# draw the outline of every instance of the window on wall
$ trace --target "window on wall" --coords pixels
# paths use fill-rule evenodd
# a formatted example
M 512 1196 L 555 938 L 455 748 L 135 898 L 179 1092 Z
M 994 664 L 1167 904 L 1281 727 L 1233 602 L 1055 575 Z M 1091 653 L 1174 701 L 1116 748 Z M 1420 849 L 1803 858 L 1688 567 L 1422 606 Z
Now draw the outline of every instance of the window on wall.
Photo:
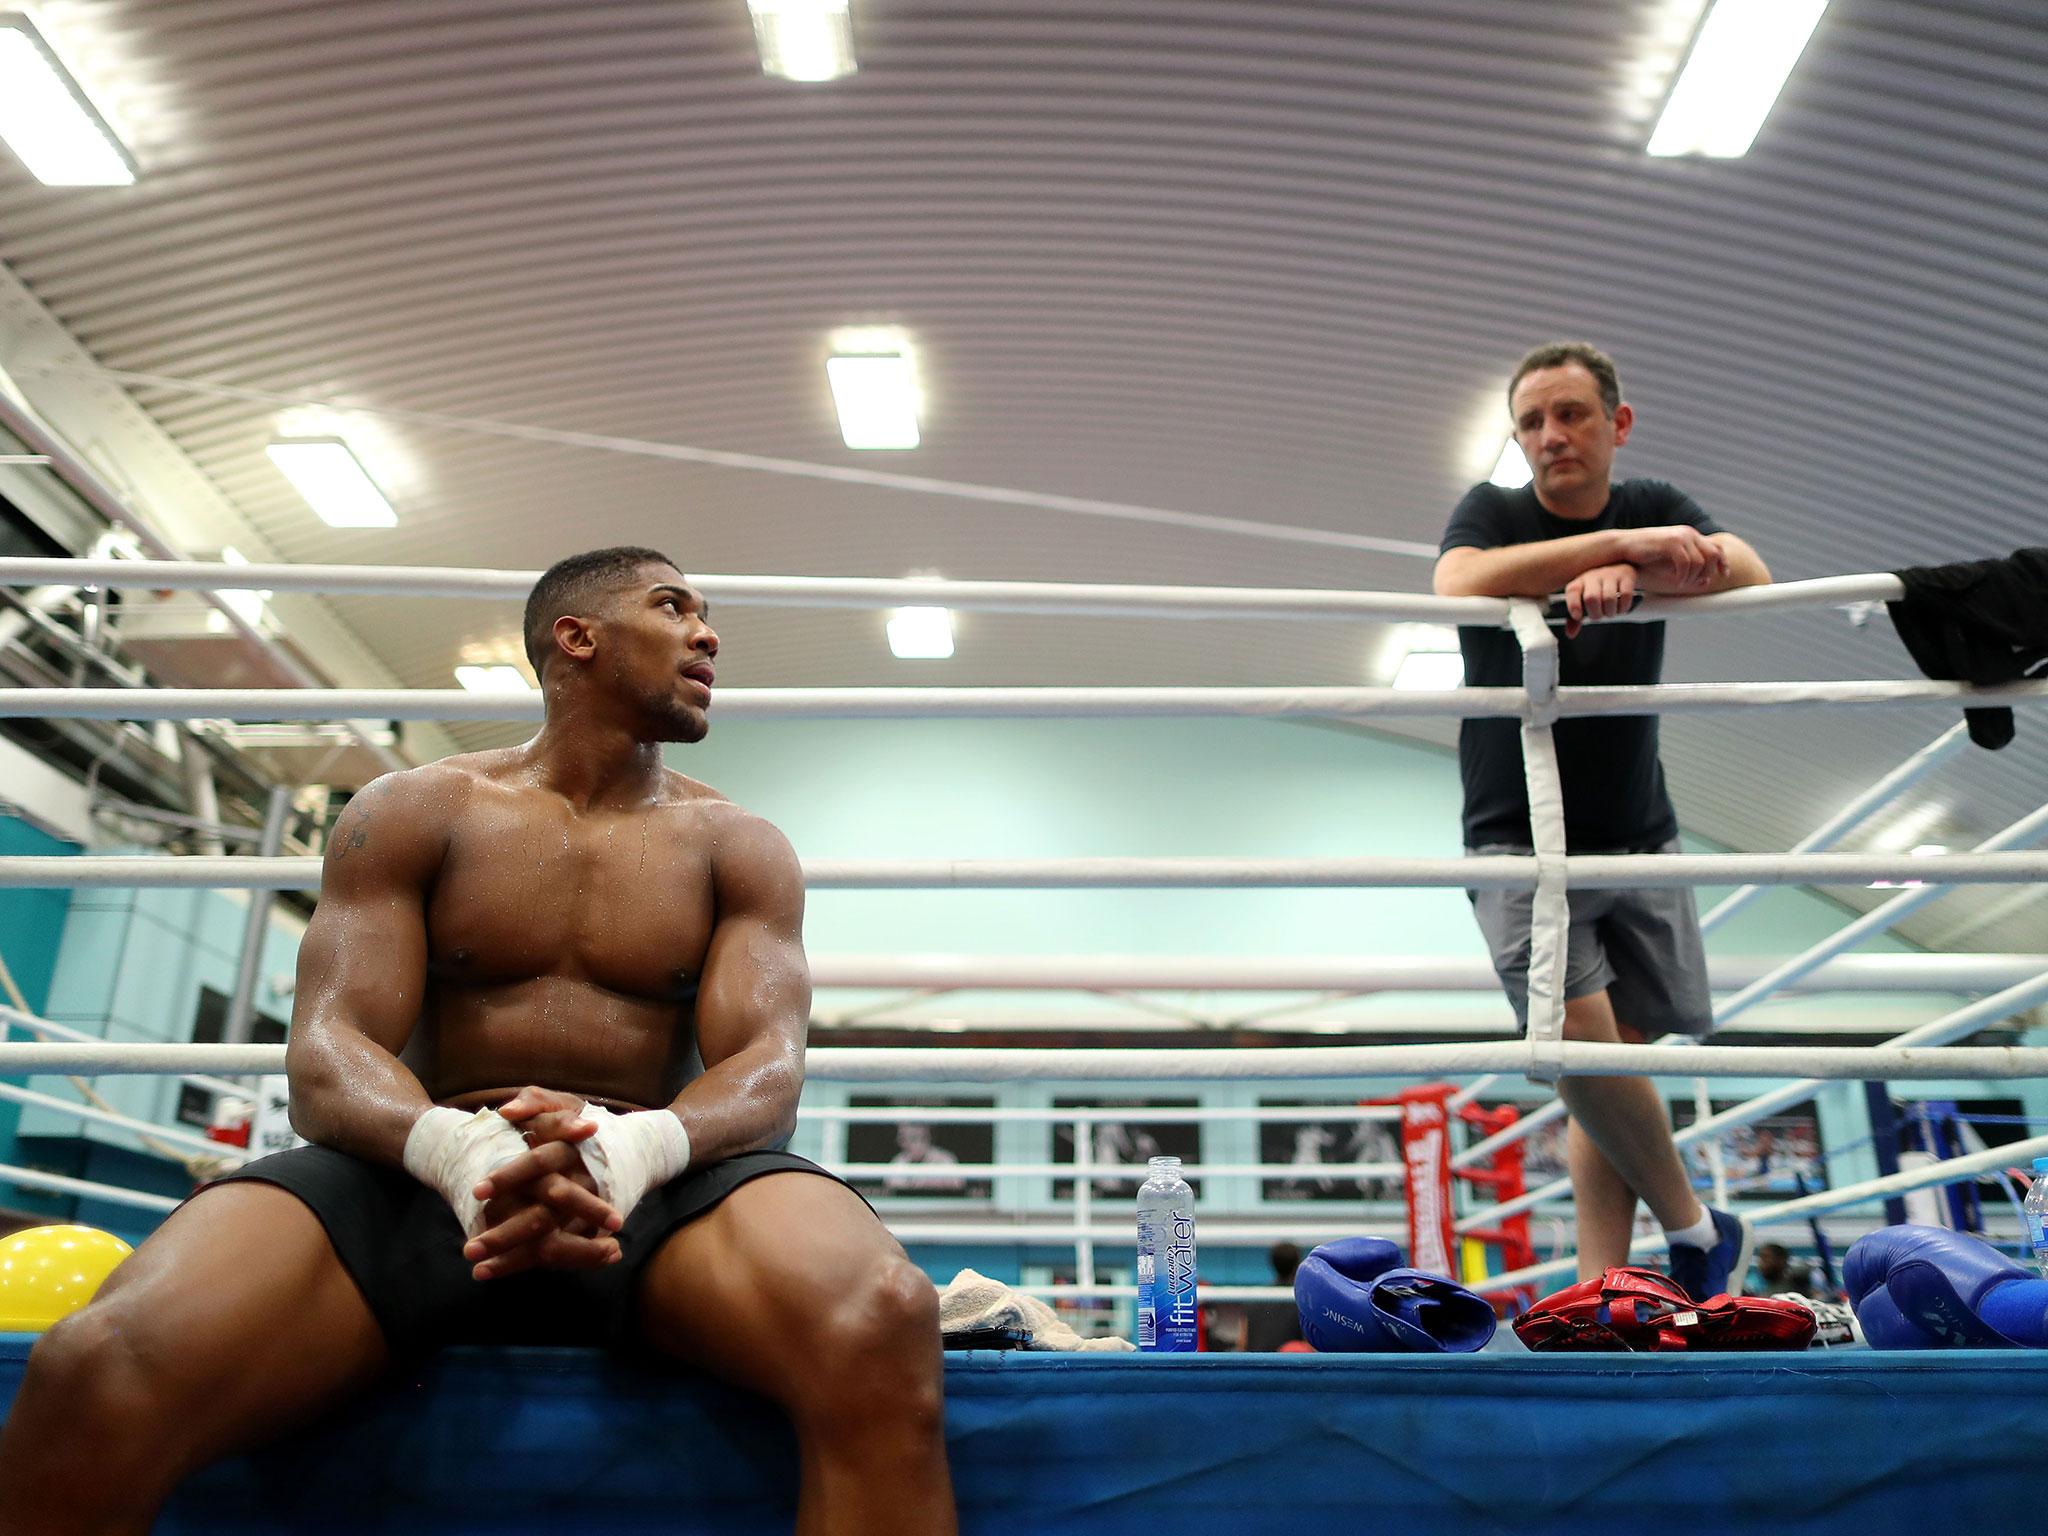
M 193 1043 L 208 1044 L 221 1043 L 231 1003 L 230 997 L 211 988 L 201 987 L 192 1036 Z M 203 1128 L 211 1124 L 215 1105 L 220 1095 L 210 1090 L 190 1084 L 181 1084 L 176 1116 L 178 1122 Z M 252 1041 L 261 1044 L 281 1044 L 286 1040 L 286 1022 L 258 1012 L 254 1019 Z

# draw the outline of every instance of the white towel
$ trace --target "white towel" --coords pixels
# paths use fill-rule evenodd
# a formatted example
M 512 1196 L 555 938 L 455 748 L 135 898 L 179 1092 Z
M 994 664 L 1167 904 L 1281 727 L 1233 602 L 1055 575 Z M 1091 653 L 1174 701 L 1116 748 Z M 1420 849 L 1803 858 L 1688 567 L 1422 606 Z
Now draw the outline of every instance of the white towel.
M 969 1269 L 962 1269 L 940 1294 L 941 1335 L 996 1328 L 1021 1330 L 1028 1336 L 1024 1348 L 1039 1351 L 1131 1351 L 1136 1346 L 1123 1337 L 1083 1338 L 1067 1325 L 1047 1303 Z

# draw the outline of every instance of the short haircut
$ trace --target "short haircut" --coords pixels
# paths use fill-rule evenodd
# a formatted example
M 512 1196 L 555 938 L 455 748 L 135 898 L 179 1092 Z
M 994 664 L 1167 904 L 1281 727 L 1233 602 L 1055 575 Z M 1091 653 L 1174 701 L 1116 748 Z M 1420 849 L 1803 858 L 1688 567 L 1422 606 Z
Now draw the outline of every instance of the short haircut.
M 1301 1263 L 1301 1252 L 1295 1244 L 1284 1240 L 1274 1244 L 1269 1251 L 1269 1260 L 1278 1281 L 1285 1283 L 1292 1280 Z
M 675 567 L 675 562 L 658 551 L 638 546 L 616 546 L 584 552 L 560 560 L 543 572 L 530 593 L 524 611 L 524 646 L 537 678 L 543 674 L 547 659 L 554 653 L 552 634 L 556 620 L 565 615 L 583 616 L 597 600 L 630 575 L 653 563 Z
M 1621 402 L 1621 392 L 1616 365 L 1611 357 L 1588 343 L 1569 341 L 1546 344 L 1531 351 L 1519 362 L 1510 379 L 1507 391 L 1510 412 L 1512 416 L 1514 391 L 1525 376 L 1535 371 L 1577 364 L 1585 368 L 1595 379 L 1607 415 L 1612 417 Z

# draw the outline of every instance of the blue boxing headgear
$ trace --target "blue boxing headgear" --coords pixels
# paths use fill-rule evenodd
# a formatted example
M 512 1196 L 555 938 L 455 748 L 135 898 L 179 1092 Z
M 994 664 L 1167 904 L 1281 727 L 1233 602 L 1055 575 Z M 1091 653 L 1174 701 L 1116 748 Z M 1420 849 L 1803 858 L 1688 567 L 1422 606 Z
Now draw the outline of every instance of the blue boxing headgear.
M 1301 1263 L 1293 1285 L 1305 1338 L 1319 1352 L 1465 1353 L 1480 1350 L 1491 1340 L 1498 1322 L 1491 1306 L 1478 1295 L 1444 1277 L 1399 1266 L 1400 1248 L 1386 1239 L 1361 1237 L 1320 1245 Z

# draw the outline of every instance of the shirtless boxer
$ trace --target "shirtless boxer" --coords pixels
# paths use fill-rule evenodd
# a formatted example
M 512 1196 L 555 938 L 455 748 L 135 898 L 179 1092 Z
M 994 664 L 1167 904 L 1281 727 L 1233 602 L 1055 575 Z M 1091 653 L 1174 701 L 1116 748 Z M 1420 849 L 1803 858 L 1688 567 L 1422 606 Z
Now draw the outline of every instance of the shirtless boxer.
M 525 746 L 460 756 L 377 780 L 353 799 L 333 828 L 317 909 L 301 946 L 288 1062 L 294 1126 L 314 1145 L 261 1160 L 197 1192 L 120 1268 L 93 1304 L 42 1336 L 0 1442 L 0 1534 L 143 1532 L 180 1478 L 206 1462 L 315 1416 L 424 1351 L 455 1341 L 634 1343 L 762 1394 L 790 1412 L 800 1447 L 799 1532 L 952 1532 L 955 1521 L 942 1433 L 940 1348 L 935 1290 L 850 1188 L 780 1148 L 795 1123 L 810 1002 L 798 861 L 776 829 L 663 764 L 661 744 L 704 738 L 718 644 L 702 599 L 663 555 L 630 547 L 572 556 L 543 575 L 527 604 L 525 636 L 545 696 L 545 725 Z

